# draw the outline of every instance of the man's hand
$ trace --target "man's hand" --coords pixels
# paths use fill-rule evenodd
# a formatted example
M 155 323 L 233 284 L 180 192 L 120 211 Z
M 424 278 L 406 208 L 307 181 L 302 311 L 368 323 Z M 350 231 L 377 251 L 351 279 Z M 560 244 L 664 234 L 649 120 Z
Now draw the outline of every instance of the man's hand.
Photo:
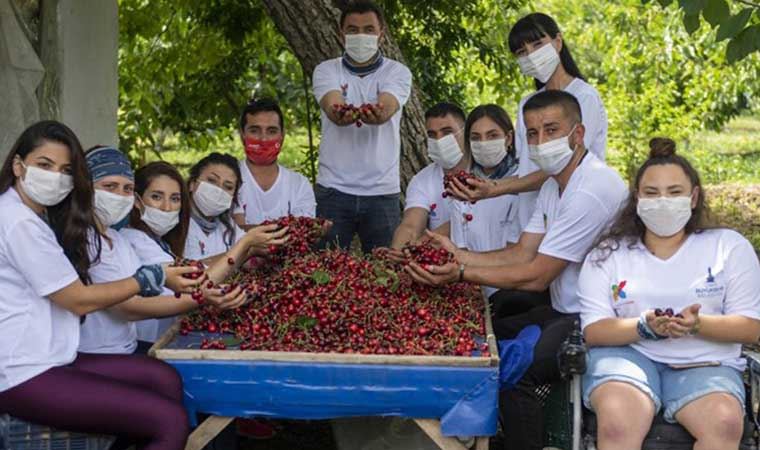
M 495 196 L 496 181 L 490 180 L 485 180 L 477 178 L 469 178 L 464 184 L 454 176 L 450 182 L 446 192 L 450 195 L 459 200 L 473 202 Z
M 359 117 L 361 121 L 367 124 L 378 125 L 383 123 L 387 121 L 387 118 L 385 114 L 385 107 L 381 102 L 376 104 L 372 104 L 362 105 L 359 110 Z
M 223 310 L 235 309 L 243 305 L 246 301 L 247 295 L 240 285 L 231 290 L 229 290 L 229 285 L 221 285 L 210 289 L 203 287 L 202 289 L 202 293 L 205 299 L 211 304 L 218 309 Z
M 440 234 L 434 233 L 429 230 L 425 230 L 425 234 L 426 238 L 422 238 L 418 239 L 418 242 L 421 243 L 420 241 L 428 241 L 435 247 L 439 248 L 443 248 L 453 254 L 456 260 L 459 249 L 448 237 Z
M 459 277 L 459 264 L 455 262 L 447 263 L 441 266 L 431 266 L 423 267 L 414 262 L 410 262 L 408 266 L 405 267 L 405 271 L 417 282 L 423 284 L 431 286 L 443 286 L 457 281 Z
M 389 260 L 396 263 L 403 263 L 408 259 L 402 250 L 388 247 L 378 247 L 373 250 L 373 253 L 375 253 L 385 257 Z

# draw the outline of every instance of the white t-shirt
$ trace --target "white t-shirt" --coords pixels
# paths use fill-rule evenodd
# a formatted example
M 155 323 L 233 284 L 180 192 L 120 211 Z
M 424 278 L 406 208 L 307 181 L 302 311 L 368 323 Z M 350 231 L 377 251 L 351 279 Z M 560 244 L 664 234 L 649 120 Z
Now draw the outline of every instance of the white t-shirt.
M 518 204 L 517 195 L 505 195 L 483 200 L 479 200 L 474 204 L 449 198 L 450 210 L 450 238 L 458 248 L 466 248 L 471 251 L 484 252 L 505 248 L 508 243 L 516 243 L 519 239 L 519 230 L 516 225 Z M 486 295 L 489 296 L 497 290 L 496 288 L 485 286 Z M 468 213 L 472 216 L 472 220 L 468 222 L 465 217 Z
M 658 259 L 639 241 L 634 249 L 623 243 L 603 261 L 598 263 L 600 254 L 597 249 L 587 257 L 580 275 L 578 293 L 581 299 L 581 319 L 583 328 L 602 319 L 638 317 L 644 310 L 673 308 L 676 313 L 695 303 L 701 304 L 700 314 L 715 315 L 739 315 L 760 320 L 760 265 L 751 244 L 740 234 L 728 229 L 716 229 L 690 235 L 674 255 L 666 260 Z M 694 335 L 657 341 L 643 340 L 630 345 L 654 361 L 671 364 L 716 361 L 743 371 L 745 362 L 741 356 L 741 344 L 713 342 Z
M 318 184 L 349 194 L 367 196 L 395 194 L 400 192 L 400 180 L 399 163 L 401 147 L 400 128 L 403 107 L 411 94 L 412 76 L 408 68 L 397 61 L 387 58 L 376 71 L 363 77 L 355 76 L 343 66 L 341 57 L 321 62 L 315 69 L 313 75 L 313 92 L 318 104 L 329 91 L 342 91 L 345 102 L 357 106 L 366 103 L 376 104 L 381 93 L 391 93 L 401 106 L 388 122 L 381 125 L 364 125 L 360 128 L 353 125 L 339 127 L 328 118 L 325 112 L 321 109 L 321 140 L 320 144 Z
M 577 282 L 582 263 L 586 255 L 603 231 L 607 229 L 627 199 L 628 188 L 616 171 L 598 159 L 592 153 L 588 153 L 573 173 L 560 198 L 558 182 L 552 177 L 547 180 L 540 191 L 533 217 L 523 232 L 544 234 L 538 253 L 562 259 L 569 263 L 557 278 L 551 282 L 550 291 L 553 309 L 562 313 L 579 313 L 580 305 L 577 295 Z
M 428 223 L 427 228 L 432 230 L 449 221 L 449 199 L 441 197 L 444 191 L 443 184 L 444 173 L 442 167 L 435 163 L 431 163 L 415 175 L 408 184 L 406 192 L 406 197 L 405 210 L 413 208 L 422 208 L 428 212 Z
M 211 234 L 206 234 L 192 217 L 189 223 L 188 233 L 185 245 L 184 253 L 184 257 L 189 259 L 200 260 L 221 254 L 227 252 L 230 248 L 227 244 L 227 238 L 225 234 L 228 230 L 221 222 Z M 234 235 L 233 244 L 240 240 L 246 233 L 241 229 L 230 219 Z
M 10 389 L 54 367 L 67 365 L 74 361 L 79 341 L 79 316 L 57 305 L 46 297 L 77 281 L 79 276 L 59 245 L 53 231 L 45 222 L 23 203 L 13 187 L 0 195 L 0 288 L 0 392 Z
M 137 255 L 141 266 L 146 265 L 171 263 L 174 261 L 174 257 L 162 249 L 160 245 L 144 232 L 140 230 L 131 228 L 123 228 L 119 232 L 131 245 L 134 251 Z M 147 319 L 135 322 L 137 331 L 137 338 L 142 341 L 154 342 L 170 328 L 176 320 L 175 316 L 166 318 L 154 319 Z M 173 295 L 174 291 L 164 287 L 161 295 Z
M 592 86 L 579 78 L 575 78 L 563 90 L 575 96 L 581 106 L 582 122 L 585 127 L 584 146 L 599 159 L 605 161 L 608 122 L 606 111 L 598 91 Z M 528 100 L 537 93 L 546 90 L 543 88 L 524 97 L 520 102 L 516 117 L 515 146 L 519 161 L 518 176 L 523 177 L 539 170 L 538 166 L 529 159 L 529 150 L 527 140 L 526 128 L 523 115 L 523 107 Z M 519 210 L 520 228 L 524 229 L 532 216 L 538 195 L 538 191 L 519 193 L 520 206 Z
M 116 313 L 106 309 L 88 314 L 85 321 L 81 327 L 79 351 L 86 353 L 111 354 L 130 354 L 134 352 L 137 346 L 137 333 L 135 323 L 124 319 Z M 141 265 L 139 258 L 128 241 L 116 231 L 109 228 L 106 233 L 111 243 L 98 234 L 101 244 L 100 260 L 90 267 L 89 274 L 93 283 L 106 283 L 132 277 Z
M 276 181 L 267 191 L 263 191 L 252 175 L 244 160 L 239 162 L 242 175 L 242 184 L 238 193 L 238 207 L 234 210 L 235 214 L 244 213 L 246 224 L 259 224 L 264 221 L 287 216 L 289 211 L 294 216 L 316 217 L 316 203 L 313 188 L 305 176 L 279 165 L 279 171 Z

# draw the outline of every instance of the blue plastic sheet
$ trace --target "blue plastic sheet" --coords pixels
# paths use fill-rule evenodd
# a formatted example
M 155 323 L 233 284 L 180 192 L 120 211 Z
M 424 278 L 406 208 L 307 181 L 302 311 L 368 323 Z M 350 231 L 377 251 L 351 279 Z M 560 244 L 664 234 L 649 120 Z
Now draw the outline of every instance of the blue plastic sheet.
M 540 337 L 541 333 L 541 329 L 536 325 L 531 325 L 522 329 L 515 339 L 498 341 L 499 354 L 500 358 L 500 389 L 511 389 L 523 376 L 533 361 L 534 348 Z
M 242 417 L 259 417 L 297 419 L 325 419 L 364 416 L 393 416 L 440 419 L 442 433 L 447 436 L 490 436 L 495 434 L 498 415 L 498 398 L 499 376 L 497 367 L 466 367 L 319 363 L 298 362 L 201 360 L 168 360 L 181 374 L 184 384 L 186 405 L 193 420 L 197 413 Z M 182 348 L 195 347 L 199 337 L 179 336 L 167 348 Z

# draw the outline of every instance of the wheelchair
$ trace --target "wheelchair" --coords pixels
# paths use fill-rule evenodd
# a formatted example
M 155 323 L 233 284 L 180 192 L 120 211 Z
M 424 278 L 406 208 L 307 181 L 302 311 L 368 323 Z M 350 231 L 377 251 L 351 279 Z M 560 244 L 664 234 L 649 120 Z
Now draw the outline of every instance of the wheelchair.
M 547 434 L 545 448 L 568 450 L 596 450 L 597 423 L 595 414 L 582 405 L 581 396 L 581 373 L 570 373 L 571 380 L 541 387 L 537 393 L 542 400 Z M 760 419 L 758 412 L 760 405 L 760 353 L 746 349 L 742 354 L 747 360 L 747 367 L 744 373 L 746 395 L 744 431 L 740 444 L 740 450 L 760 450 Z M 689 432 L 680 425 L 666 422 L 661 411 L 655 418 L 642 446 L 642 450 L 691 450 L 695 441 Z

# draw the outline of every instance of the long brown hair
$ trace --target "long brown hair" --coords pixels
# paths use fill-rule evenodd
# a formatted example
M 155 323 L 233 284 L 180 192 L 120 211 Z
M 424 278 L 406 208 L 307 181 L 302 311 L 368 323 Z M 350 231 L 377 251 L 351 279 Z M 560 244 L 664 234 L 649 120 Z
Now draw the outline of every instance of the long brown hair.
M 662 165 L 673 164 L 679 166 L 690 180 L 692 188 L 698 188 L 696 205 L 692 210 L 691 216 L 684 228 L 686 234 L 698 233 L 705 229 L 710 228 L 709 219 L 710 215 L 699 175 L 689 161 L 676 153 L 676 144 L 671 138 L 656 137 L 649 141 L 650 152 L 649 157 L 638 170 L 632 184 L 627 202 L 608 231 L 601 236 L 595 246 L 601 252 L 597 261 L 603 261 L 623 243 L 633 249 L 644 236 L 646 227 L 637 213 L 638 193 L 641 179 L 648 168 L 655 165 Z
M 81 144 L 72 130 L 62 123 L 50 120 L 37 122 L 26 129 L 19 137 L 11 149 L 0 171 L 0 194 L 4 193 L 14 185 L 16 178 L 13 172 L 13 162 L 16 155 L 23 160 L 33 151 L 47 142 L 54 142 L 66 146 L 70 152 L 71 175 L 73 179 L 73 191 L 58 204 L 46 207 L 48 223 L 54 232 L 58 242 L 84 284 L 90 282 L 89 267 L 99 260 L 101 247 L 99 239 L 93 239 L 98 233 L 95 218 L 93 202 L 93 189 Z M 95 253 L 91 261 L 90 249 Z
M 187 187 L 181 175 L 173 165 L 162 161 L 156 161 L 143 166 L 135 172 L 135 193 L 141 197 L 155 178 L 163 175 L 172 179 L 180 185 L 181 205 L 178 224 L 161 238 L 169 247 L 177 258 L 183 257 L 186 238 L 188 231 L 190 216 L 190 205 Z M 153 231 L 142 221 L 140 212 L 138 208 L 133 208 L 130 217 L 130 226 L 144 232 L 150 236 L 154 236 Z

